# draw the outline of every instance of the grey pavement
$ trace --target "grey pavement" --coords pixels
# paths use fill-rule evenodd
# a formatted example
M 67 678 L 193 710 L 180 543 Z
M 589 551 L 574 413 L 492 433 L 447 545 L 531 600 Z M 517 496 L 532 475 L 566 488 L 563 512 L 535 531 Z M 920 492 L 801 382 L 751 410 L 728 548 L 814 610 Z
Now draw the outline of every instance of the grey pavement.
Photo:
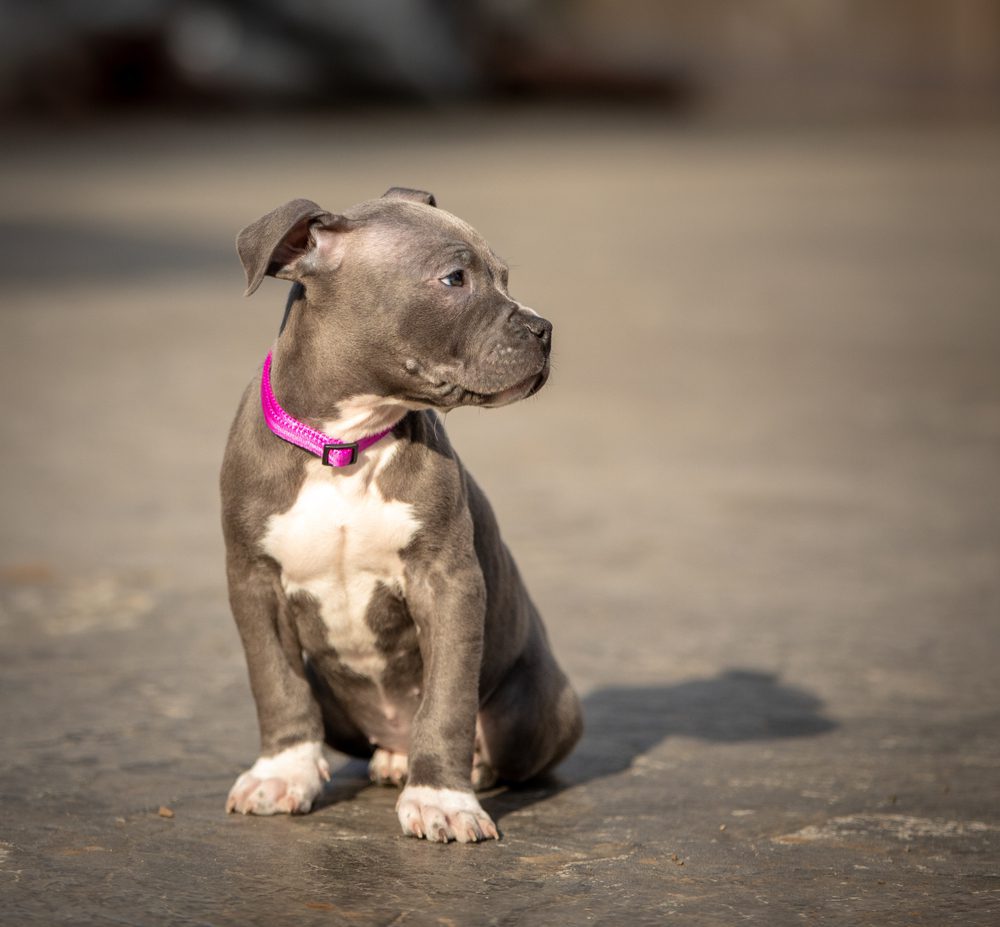
M 59 132 L 37 128 L 7 132 L 0 160 L 0 387 L 3 396 L 0 555 L 0 923 L 14 925 L 378 925 L 721 924 L 994 925 L 1000 920 L 1000 129 L 982 126 L 694 127 L 646 114 L 468 111 L 274 121 L 132 122 Z M 486 796 L 504 839 L 477 847 L 429 845 L 398 833 L 391 790 L 366 786 L 363 765 L 344 760 L 318 810 L 294 819 L 225 816 L 228 786 L 256 755 L 255 717 L 237 637 L 226 606 L 215 486 L 223 442 L 239 394 L 265 355 L 281 315 L 285 285 L 271 280 L 247 301 L 231 240 L 240 226 L 295 195 L 338 209 L 397 184 L 422 187 L 482 231 L 512 266 L 512 292 L 555 322 L 555 375 L 537 398 L 500 411 L 457 410 L 446 424 L 465 461 L 486 489 L 586 710 L 586 737 L 552 780 Z

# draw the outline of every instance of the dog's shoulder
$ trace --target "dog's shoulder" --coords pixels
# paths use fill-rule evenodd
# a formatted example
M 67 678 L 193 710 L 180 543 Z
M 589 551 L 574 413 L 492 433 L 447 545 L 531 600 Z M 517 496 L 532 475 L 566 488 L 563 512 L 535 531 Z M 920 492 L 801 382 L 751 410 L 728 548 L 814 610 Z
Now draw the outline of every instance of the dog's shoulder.
M 274 436 L 266 426 L 259 406 L 259 374 L 250 381 L 244 392 L 230 430 L 223 457 L 220 473 L 223 527 L 228 541 L 242 540 L 252 546 L 263 532 L 267 518 L 275 512 L 285 510 L 292 504 L 305 476 L 304 460 L 301 452 Z
M 399 444 L 389 464 L 382 469 L 378 477 L 381 491 L 386 498 L 399 500 L 412 504 L 421 521 L 431 532 L 444 530 L 455 518 L 464 519 L 470 515 L 470 477 L 448 437 L 441 419 L 433 410 L 409 412 L 393 431 Z

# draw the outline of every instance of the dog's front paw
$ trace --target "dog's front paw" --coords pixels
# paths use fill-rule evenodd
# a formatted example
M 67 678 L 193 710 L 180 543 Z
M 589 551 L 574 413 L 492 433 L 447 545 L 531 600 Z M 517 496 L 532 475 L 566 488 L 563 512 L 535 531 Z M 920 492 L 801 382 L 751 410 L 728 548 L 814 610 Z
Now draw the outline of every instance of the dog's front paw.
M 329 766 L 322 754 L 322 744 L 309 741 L 284 750 L 272 756 L 261 756 L 251 768 L 239 776 L 229 793 L 226 805 L 227 812 L 238 812 L 244 814 L 268 815 L 282 813 L 306 813 L 330 776 Z
M 464 843 L 499 838 L 496 826 L 471 792 L 457 790 L 408 785 L 402 792 L 396 806 L 398 818 L 405 834 L 441 842 L 454 840 Z

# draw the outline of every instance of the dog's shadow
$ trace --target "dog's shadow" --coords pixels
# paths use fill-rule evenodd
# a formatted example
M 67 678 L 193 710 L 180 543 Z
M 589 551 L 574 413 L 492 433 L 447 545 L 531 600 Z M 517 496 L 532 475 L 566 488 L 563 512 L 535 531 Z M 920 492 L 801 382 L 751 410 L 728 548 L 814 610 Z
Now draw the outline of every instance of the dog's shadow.
M 594 690 L 583 699 L 585 732 L 574 752 L 551 776 L 489 794 L 482 803 L 496 821 L 514 811 L 548 799 L 562 791 L 627 771 L 637 758 L 646 754 L 671 735 L 724 743 L 815 736 L 834 730 L 836 725 L 822 714 L 822 701 L 799 687 L 782 684 L 775 674 L 747 669 L 730 669 L 713 678 L 694 680 L 672 685 L 611 686 Z
M 596 689 L 583 699 L 585 731 L 580 743 L 555 773 L 518 786 L 502 787 L 480 796 L 484 807 L 497 822 L 509 813 L 548 799 L 565 790 L 627 771 L 635 761 L 672 735 L 725 743 L 822 735 L 836 726 L 822 714 L 822 701 L 800 688 L 780 683 L 776 674 L 746 669 L 730 669 L 716 677 L 668 685 L 613 686 Z M 316 804 L 317 808 L 349 800 L 369 785 L 366 761 L 352 759 L 338 769 Z

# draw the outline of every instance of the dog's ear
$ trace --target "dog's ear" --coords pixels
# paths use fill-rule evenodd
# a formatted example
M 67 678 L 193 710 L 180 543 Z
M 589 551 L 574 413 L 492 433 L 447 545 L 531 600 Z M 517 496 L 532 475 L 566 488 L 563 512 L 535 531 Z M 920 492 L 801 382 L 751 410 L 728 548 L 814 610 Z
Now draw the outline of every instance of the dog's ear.
M 297 280 L 305 271 L 315 270 L 320 257 L 325 268 L 335 267 L 339 260 L 338 249 L 333 247 L 333 239 L 339 237 L 327 233 L 346 231 L 351 225 L 350 220 L 327 212 L 309 199 L 295 199 L 272 211 L 244 228 L 237 237 L 237 249 L 246 274 L 247 284 L 245 295 L 249 296 L 257 289 L 265 275 Z
M 400 187 L 392 187 L 383 194 L 383 198 L 395 198 L 408 200 L 425 204 L 431 206 L 437 206 L 435 196 L 431 193 L 410 188 Z

